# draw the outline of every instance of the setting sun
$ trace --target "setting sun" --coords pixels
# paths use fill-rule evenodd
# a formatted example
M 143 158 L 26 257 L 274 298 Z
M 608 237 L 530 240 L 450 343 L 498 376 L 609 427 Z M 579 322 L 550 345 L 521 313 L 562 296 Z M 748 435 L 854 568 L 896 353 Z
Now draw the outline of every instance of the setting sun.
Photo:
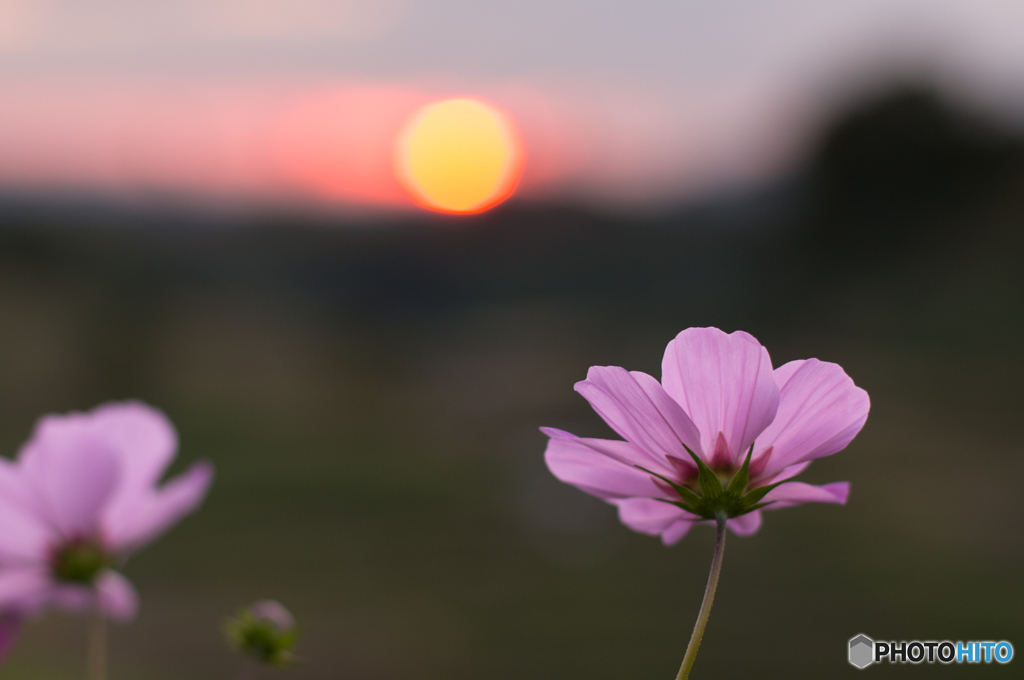
M 513 192 L 521 176 L 524 154 L 518 132 L 508 116 L 492 106 L 475 99 L 462 98 L 446 100 L 424 106 L 411 117 L 396 141 L 395 168 L 397 177 L 416 202 L 424 207 L 445 212 L 468 213 L 483 211 L 507 199 Z

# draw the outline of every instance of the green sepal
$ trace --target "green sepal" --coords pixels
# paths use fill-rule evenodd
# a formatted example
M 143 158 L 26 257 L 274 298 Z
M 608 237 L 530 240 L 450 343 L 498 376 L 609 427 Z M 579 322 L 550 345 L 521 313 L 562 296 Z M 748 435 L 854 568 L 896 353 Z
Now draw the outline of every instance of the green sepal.
M 692 489 L 662 475 L 638 465 L 635 467 L 668 484 L 679 496 L 679 500 L 655 499 L 678 507 L 705 520 L 729 519 L 744 515 L 774 503 L 774 501 L 761 502 L 762 498 L 770 491 L 784 482 L 780 482 L 756 488 L 744 494 L 749 481 L 749 470 L 754 444 L 752 444 L 741 467 L 729 482 L 727 487 L 723 487 L 721 480 L 700 457 L 684 446 L 697 465 L 699 494 Z
M 752 442 L 743 464 L 733 477 L 726 490 L 727 494 L 738 496 L 742 496 L 749 481 L 749 467 L 753 449 L 755 444 Z
M 750 505 L 758 502 L 769 492 L 784 482 L 777 482 L 777 483 L 755 488 L 742 497 L 742 501 L 744 505 Z
M 738 517 L 749 513 L 764 507 L 771 505 L 777 501 L 769 501 L 767 502 L 757 503 L 741 511 L 737 514 L 732 515 L 732 517 Z
M 683 496 L 684 492 L 687 492 L 696 496 L 692 491 L 672 480 L 660 474 L 647 469 L 638 465 L 633 466 L 667 483 L 678 493 Z
M 638 465 L 634 465 L 639 469 L 663 481 L 671 486 L 679 495 L 683 503 L 668 500 L 664 501 L 678 506 L 690 512 L 698 514 L 695 509 L 703 503 L 703 499 L 692 490 L 662 475 Z
M 679 490 L 680 495 L 686 503 L 696 506 L 701 504 L 704 500 L 703 498 L 687 487 L 680 487 Z
M 713 500 L 723 495 L 725 491 L 720 479 L 707 465 L 702 459 L 693 452 L 690 448 L 683 444 L 684 447 L 694 460 L 698 468 L 698 485 L 705 500 Z
M 659 498 L 655 498 L 654 500 L 672 505 L 696 515 L 700 515 L 701 513 L 699 509 L 683 501 L 676 501 Z

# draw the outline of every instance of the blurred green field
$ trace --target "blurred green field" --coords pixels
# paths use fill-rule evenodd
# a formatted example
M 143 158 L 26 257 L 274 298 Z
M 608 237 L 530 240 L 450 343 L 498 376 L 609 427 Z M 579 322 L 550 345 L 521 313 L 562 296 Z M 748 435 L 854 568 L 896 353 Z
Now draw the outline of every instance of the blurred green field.
M 112 680 L 234 678 L 239 666 L 218 632 L 222 618 L 254 599 L 273 597 L 285 603 L 303 622 L 302 663 L 280 677 L 385 680 L 391 678 L 673 678 L 697 614 L 711 556 L 713 530 L 697 530 L 671 550 L 619 526 L 612 507 L 555 481 L 543 466 L 541 424 L 602 437 L 610 432 L 571 387 L 593 363 L 620 365 L 658 375 L 663 346 L 681 329 L 700 324 L 748 330 L 766 344 L 776 364 L 812 356 L 839 363 L 873 398 L 869 423 L 847 451 L 813 464 L 804 481 L 852 481 L 849 506 L 806 506 L 770 513 L 754 538 L 729 537 L 721 586 L 693 678 L 852 677 L 845 643 L 859 632 L 880 639 L 1008 640 L 1024 650 L 1022 406 L 1024 306 L 1024 154 L 1017 138 L 960 134 L 972 123 L 913 92 L 856 112 L 835 128 L 806 173 L 757 195 L 725 198 L 658 218 L 608 217 L 566 208 L 509 207 L 453 225 L 442 220 L 351 229 L 270 217 L 248 224 L 193 224 L 190 215 L 148 217 L 133 213 L 8 210 L 0 228 L 0 450 L 12 456 L 41 413 L 89 408 L 103 401 L 137 397 L 165 410 L 180 430 L 181 452 L 175 470 L 200 457 L 215 461 L 218 478 L 203 510 L 130 560 L 125 571 L 142 595 L 141 617 L 112 631 Z M 83 676 L 84 623 L 51 614 L 30 624 L 2 671 L 11 680 L 60 680 Z M 867 671 L 889 677 L 1015 675 L 1010 666 L 892 666 Z

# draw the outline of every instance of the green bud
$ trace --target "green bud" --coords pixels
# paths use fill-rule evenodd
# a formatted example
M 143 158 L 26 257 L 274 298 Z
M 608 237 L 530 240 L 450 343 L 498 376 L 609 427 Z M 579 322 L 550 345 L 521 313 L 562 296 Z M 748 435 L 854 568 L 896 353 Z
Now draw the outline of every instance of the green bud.
M 286 666 L 294 661 L 293 648 L 298 639 L 299 633 L 294 617 L 278 602 L 271 600 L 261 600 L 240 611 L 236 617 L 227 619 L 224 625 L 224 632 L 229 641 L 239 652 L 248 656 L 263 664 L 274 666 Z

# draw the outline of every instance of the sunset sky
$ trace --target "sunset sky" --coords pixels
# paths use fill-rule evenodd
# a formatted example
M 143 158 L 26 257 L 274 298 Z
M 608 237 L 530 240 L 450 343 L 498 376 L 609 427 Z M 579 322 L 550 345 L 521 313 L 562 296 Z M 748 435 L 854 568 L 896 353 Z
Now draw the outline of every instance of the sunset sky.
M 104 195 L 181 196 L 232 202 L 311 203 L 374 209 L 410 209 L 414 203 L 393 174 L 395 138 L 417 108 L 436 99 L 472 96 L 505 110 L 522 134 L 527 160 L 518 196 L 630 207 L 664 204 L 771 175 L 799 159 L 804 144 L 828 111 L 882 75 L 930 78 L 1015 120 L 1024 120 L 1024 5 L 1017 0 L 724 0 L 713 2 L 577 0 L 489 3 L 455 0 L 182 0 L 152 4 L 126 0 L 0 0 L 0 188 L 6 191 L 87 191 Z

